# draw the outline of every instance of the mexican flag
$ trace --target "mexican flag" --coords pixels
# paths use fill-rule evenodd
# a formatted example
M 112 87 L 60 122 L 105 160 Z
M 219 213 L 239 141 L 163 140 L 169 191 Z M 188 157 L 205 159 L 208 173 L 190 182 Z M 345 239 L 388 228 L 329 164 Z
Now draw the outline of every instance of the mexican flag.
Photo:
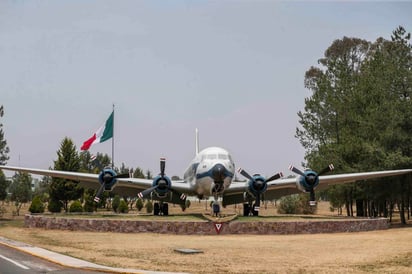
M 113 137 L 113 125 L 114 111 L 113 111 L 103 126 L 102 126 L 94 133 L 92 137 L 85 141 L 81 147 L 81 150 L 87 150 L 93 145 L 99 143 L 101 143 Z

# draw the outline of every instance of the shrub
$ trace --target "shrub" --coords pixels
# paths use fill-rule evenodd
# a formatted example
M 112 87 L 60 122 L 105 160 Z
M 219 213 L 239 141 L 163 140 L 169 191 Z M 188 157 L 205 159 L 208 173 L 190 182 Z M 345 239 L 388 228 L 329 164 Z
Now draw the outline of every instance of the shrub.
M 31 206 L 30 204 L 29 211 L 32 213 L 44 213 L 45 207 L 43 202 L 42 201 L 40 196 L 35 196 L 32 201 Z
M 83 208 L 81 202 L 79 200 L 75 200 L 77 201 L 72 202 L 69 209 L 69 212 L 83 212 Z
M 138 198 L 136 202 L 136 207 L 139 212 L 141 211 L 144 206 L 143 200 L 139 198 Z
M 303 193 L 299 195 L 300 201 L 300 203 L 301 213 L 306 214 L 315 214 L 317 210 L 317 205 L 313 206 L 312 207 L 309 203 L 310 198 L 309 194 L 307 194 Z
M 149 199 L 146 203 L 145 208 L 146 208 L 146 212 L 148 213 L 152 213 L 153 211 L 153 204 Z
M 85 202 L 83 208 L 85 212 L 93 212 L 97 209 L 96 208 L 94 200 L 94 191 L 87 191 L 84 196 L 84 198 Z
M 128 206 L 125 200 L 122 199 L 120 202 L 118 209 L 118 212 L 121 213 L 128 213 L 129 209 L 128 210 Z
M 48 211 L 52 212 L 53 213 L 57 213 L 61 212 L 61 210 L 63 206 L 61 202 L 59 200 L 51 199 L 49 202 L 48 207 Z
M 299 212 L 299 210 L 300 200 L 298 195 L 287 195 L 289 196 L 285 196 L 280 199 L 278 210 L 278 213 L 283 214 L 298 214 Z
M 118 208 L 120 204 L 120 199 L 119 195 L 116 195 L 113 200 L 112 203 L 112 208 L 114 212 L 118 212 Z
M 278 213 L 285 214 L 315 214 L 317 210 L 317 206 L 310 206 L 309 203 L 309 194 L 305 193 L 301 193 L 303 194 L 285 196 L 280 199 L 280 201 L 278 209 Z
M 95 210 L 95 208 L 94 201 L 89 199 L 86 199 L 84 205 L 83 209 L 84 209 L 85 212 L 94 212 Z

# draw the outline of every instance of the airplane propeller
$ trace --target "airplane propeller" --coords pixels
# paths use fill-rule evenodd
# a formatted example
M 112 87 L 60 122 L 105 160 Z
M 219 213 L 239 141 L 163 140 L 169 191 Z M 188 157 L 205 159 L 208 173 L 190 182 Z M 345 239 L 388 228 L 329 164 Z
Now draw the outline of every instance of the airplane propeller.
M 280 178 L 284 175 L 280 172 L 270 177 L 265 179 L 265 178 L 259 175 L 256 175 L 252 176 L 242 168 L 238 168 L 238 172 L 246 178 L 250 180 L 249 183 L 249 188 L 251 191 L 255 196 L 255 208 L 258 210 L 260 207 L 260 202 L 262 199 L 262 194 L 266 191 L 267 187 L 267 183 L 269 182 Z
M 100 203 L 100 198 L 107 185 L 113 184 L 113 180 L 115 180 L 119 178 L 129 178 L 130 176 L 131 175 L 126 173 L 122 174 L 117 174 L 109 167 L 103 168 L 103 166 L 100 161 L 99 161 L 95 155 L 91 155 L 91 162 L 92 162 L 101 170 L 101 174 L 99 176 L 99 180 L 101 184 L 101 185 L 96 194 L 94 198 L 94 201 L 98 203 L 99 201 Z
M 184 201 L 186 199 L 186 195 L 175 190 L 175 189 L 171 188 L 171 182 L 169 178 L 165 175 L 165 165 L 166 159 L 164 158 L 160 158 L 160 172 L 159 176 L 154 179 L 153 182 L 153 186 L 141 192 L 137 195 L 139 198 L 143 198 L 147 196 L 154 191 L 157 190 L 164 192 L 170 191 L 175 194 L 178 195 L 179 198 Z
M 113 170 L 103 170 L 104 173 L 102 177 L 101 187 L 98 190 L 95 196 L 94 201 L 98 203 L 99 201 L 100 203 L 100 198 L 107 185 L 109 185 L 112 181 L 117 179 L 120 178 L 129 178 L 130 175 L 126 173 L 124 174 L 115 174 Z
M 293 172 L 301 176 L 302 180 L 299 180 L 300 185 L 303 187 L 303 190 L 310 193 L 310 199 L 309 203 L 313 206 L 316 205 L 315 194 L 314 190 L 319 183 L 319 176 L 323 175 L 324 174 L 333 170 L 334 168 L 333 164 L 329 164 L 328 166 L 323 169 L 318 173 L 312 170 L 307 170 L 309 171 L 304 172 L 297 168 L 292 165 L 289 166 L 289 169 Z

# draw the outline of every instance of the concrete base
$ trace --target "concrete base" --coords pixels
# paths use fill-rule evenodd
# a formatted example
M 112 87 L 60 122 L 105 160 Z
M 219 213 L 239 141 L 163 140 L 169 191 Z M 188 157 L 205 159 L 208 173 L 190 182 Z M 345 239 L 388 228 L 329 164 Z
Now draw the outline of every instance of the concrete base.
M 156 221 L 105 219 L 94 219 L 58 217 L 53 217 L 41 215 L 31 215 L 29 214 L 25 216 L 25 226 L 31 228 L 59 229 L 62 230 L 108 232 L 131 233 L 140 233 L 144 232 L 153 233 L 184 235 L 248 234 L 305 234 L 367 231 L 389 229 L 389 224 L 388 219 L 384 218 L 366 219 L 353 219 L 325 220 L 303 221 L 276 221 L 272 222 L 266 221 L 238 221 L 234 220 L 226 222 L 198 221 L 199 222 L 184 221 L 180 222 L 176 221 Z

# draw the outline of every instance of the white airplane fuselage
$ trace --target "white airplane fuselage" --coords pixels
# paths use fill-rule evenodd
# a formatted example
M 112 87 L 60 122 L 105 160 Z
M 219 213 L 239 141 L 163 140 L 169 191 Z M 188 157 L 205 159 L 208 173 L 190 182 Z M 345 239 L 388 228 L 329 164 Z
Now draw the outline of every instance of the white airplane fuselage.
M 191 185 L 191 187 L 200 199 L 212 196 L 216 198 L 223 193 L 223 191 L 229 187 L 234 177 L 235 167 L 234 163 L 228 151 L 219 147 L 209 147 L 199 152 L 191 162 L 184 175 L 184 180 Z

